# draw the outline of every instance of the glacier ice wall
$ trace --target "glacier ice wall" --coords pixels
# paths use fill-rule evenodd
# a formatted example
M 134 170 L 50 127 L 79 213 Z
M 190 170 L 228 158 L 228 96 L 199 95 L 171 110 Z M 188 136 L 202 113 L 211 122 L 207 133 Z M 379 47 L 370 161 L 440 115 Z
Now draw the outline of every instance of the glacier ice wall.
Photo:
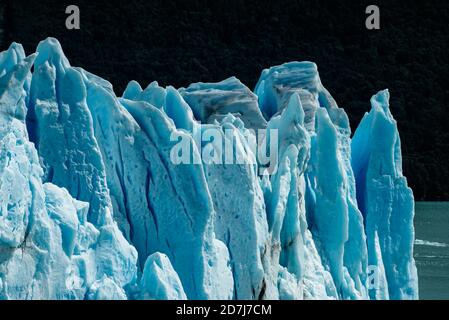
M 383 278 L 383 289 L 371 292 L 371 298 L 413 299 L 418 297 L 417 272 L 413 259 L 413 251 L 414 229 L 413 225 L 414 209 L 414 200 L 412 191 L 407 185 L 406 178 L 402 175 L 401 145 L 396 123 L 391 114 L 389 107 L 389 90 L 383 90 L 371 98 L 371 111 L 365 115 L 355 133 L 352 143 L 352 159 L 357 185 L 357 196 L 359 205 L 364 217 L 368 242 L 369 263 L 373 266 L 377 266 L 386 272 Z
M 357 205 L 354 177 L 350 159 L 350 133 L 349 121 L 344 110 L 338 107 L 335 101 L 320 81 L 316 65 L 310 62 L 293 62 L 264 70 L 254 92 L 258 94 L 262 112 L 268 117 L 278 114 L 291 103 L 292 99 L 300 101 L 304 114 L 304 126 L 310 137 L 308 160 L 304 173 L 305 187 L 301 188 L 306 208 L 307 222 L 326 272 L 332 275 L 332 285 L 327 285 L 328 290 L 334 291 L 329 296 L 350 299 L 367 298 L 367 254 L 366 241 L 361 214 Z
M 162 87 L 155 81 L 144 88 L 132 80 L 121 97 L 117 97 L 109 82 L 69 63 L 56 39 L 49 38 L 39 44 L 35 54 L 26 57 L 22 47 L 14 43 L 0 58 L 0 299 L 390 299 L 418 299 L 417 276 L 413 256 L 413 194 L 402 174 L 400 143 L 397 127 L 389 109 L 387 91 L 380 92 L 371 99 L 372 110 L 363 118 L 352 139 L 347 115 L 321 83 L 316 65 L 310 62 L 292 62 L 264 70 L 253 92 L 234 77 L 218 83 L 197 83 L 184 88 Z M 256 142 L 277 153 L 270 164 L 261 161 L 268 156 L 253 148 Z M 232 150 L 231 159 L 222 150 Z
M 0 100 L 0 194 L 1 204 L 0 227 L 0 298 L 9 299 L 78 299 L 89 298 L 98 283 L 105 280 L 110 286 L 102 288 L 103 295 L 109 297 L 127 297 L 123 288 L 136 279 L 136 265 L 137 255 L 135 249 L 126 242 L 115 223 L 110 217 L 101 224 L 95 225 L 88 221 L 89 203 L 75 200 L 67 190 L 43 180 L 44 174 L 37 151 L 29 140 L 25 122 L 26 105 L 30 88 L 31 75 L 30 70 L 36 55 L 25 58 L 22 47 L 13 44 L 9 50 L 1 55 L 2 75 L 0 79 Z

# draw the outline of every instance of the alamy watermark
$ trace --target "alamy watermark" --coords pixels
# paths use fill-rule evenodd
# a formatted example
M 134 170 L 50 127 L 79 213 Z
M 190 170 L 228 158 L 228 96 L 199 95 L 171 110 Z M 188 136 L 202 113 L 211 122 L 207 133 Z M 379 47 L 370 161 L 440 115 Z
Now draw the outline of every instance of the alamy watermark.
M 175 165 L 186 164 L 225 165 L 259 165 L 259 175 L 271 175 L 275 173 L 277 169 L 278 157 L 278 129 L 260 129 L 256 130 L 248 129 L 243 133 L 236 129 L 210 127 L 212 128 L 206 128 L 193 136 L 193 141 L 196 146 L 194 150 L 191 136 L 181 132 L 171 132 L 170 141 L 175 143 L 172 147 L 170 153 L 171 162 Z
M 365 21 L 365 25 L 368 30 L 379 30 L 380 28 L 380 10 L 378 6 L 374 5 L 370 5 L 366 8 L 365 13 L 369 15 L 366 19 Z
M 80 28 L 80 10 L 78 6 L 76 5 L 70 5 L 66 7 L 65 13 L 70 15 L 66 18 L 65 25 L 68 30 L 72 30 L 74 29 L 79 30 Z
M 381 274 L 378 266 L 374 265 L 370 265 L 368 266 L 367 275 L 367 289 L 370 290 L 376 290 L 380 289 L 380 282 L 381 284 L 380 278 Z
M 68 16 L 65 21 L 65 25 L 68 30 L 80 30 L 80 10 L 78 6 L 73 4 L 66 7 L 65 12 Z M 365 25 L 368 30 L 380 30 L 380 8 L 376 5 L 370 5 L 366 7 L 365 12 L 368 16 L 365 21 Z

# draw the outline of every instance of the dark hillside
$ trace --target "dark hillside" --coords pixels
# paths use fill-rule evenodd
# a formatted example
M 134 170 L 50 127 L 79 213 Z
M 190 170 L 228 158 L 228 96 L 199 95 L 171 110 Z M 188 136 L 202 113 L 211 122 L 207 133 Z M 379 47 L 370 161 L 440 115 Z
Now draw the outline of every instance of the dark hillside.
M 121 93 L 128 81 L 134 79 L 145 85 L 156 79 L 162 85 L 187 86 L 190 82 L 205 81 L 219 81 L 234 74 L 252 89 L 263 68 L 293 60 L 312 60 L 318 64 L 323 82 L 341 106 L 348 110 L 353 130 L 369 107 L 369 98 L 380 89 L 390 88 L 392 111 L 398 122 L 403 143 L 404 170 L 417 199 L 449 199 L 449 115 L 447 104 L 449 100 L 448 28 L 449 1 L 418 1 L 414 0 L 376 1 L 381 10 L 381 30 L 369 31 L 365 28 L 365 8 L 371 2 L 360 0 L 269 1 L 239 0 L 195 0 L 61 1 L 1 0 L 0 29 L 4 28 L 3 37 L 0 30 L 0 46 L 3 51 L 11 41 L 21 42 L 28 52 L 33 52 L 38 42 L 50 35 L 58 38 L 71 62 L 105 78 L 113 83 L 117 94 Z M 78 4 L 81 11 L 81 30 L 71 32 L 65 28 L 65 7 L 70 4 Z

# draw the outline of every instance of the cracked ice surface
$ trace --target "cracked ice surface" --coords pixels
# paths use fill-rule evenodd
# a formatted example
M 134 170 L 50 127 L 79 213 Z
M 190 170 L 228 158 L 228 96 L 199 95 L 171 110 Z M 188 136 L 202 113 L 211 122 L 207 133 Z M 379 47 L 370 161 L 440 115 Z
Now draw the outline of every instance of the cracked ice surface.
M 195 83 L 186 88 L 160 87 L 156 81 L 144 88 L 132 80 L 121 97 L 117 97 L 109 82 L 69 63 L 56 39 L 50 38 L 40 43 L 35 54 L 26 57 L 21 45 L 13 43 L 7 51 L 0 53 L 0 299 L 383 299 L 418 299 L 416 267 L 413 258 L 413 194 L 402 174 L 400 140 L 396 124 L 390 112 L 388 91 L 382 91 L 371 99 L 371 112 L 366 114 L 352 139 L 347 115 L 321 83 L 316 65 L 310 62 L 293 62 L 263 70 L 254 92 L 233 77 L 218 83 Z M 249 142 L 259 139 L 267 145 L 277 142 L 276 170 L 270 175 L 261 174 L 263 168 Z M 206 151 L 221 149 L 230 143 L 236 158 L 252 160 L 234 164 L 221 161 L 210 163 L 199 157 Z M 192 164 L 173 164 L 171 153 L 177 142 L 170 138 L 174 135 L 186 142 L 192 159 L 202 159 Z M 201 140 L 211 129 L 218 134 L 213 140 Z M 256 129 L 267 129 L 266 135 L 256 134 Z M 272 132 L 277 132 L 277 140 L 273 140 Z

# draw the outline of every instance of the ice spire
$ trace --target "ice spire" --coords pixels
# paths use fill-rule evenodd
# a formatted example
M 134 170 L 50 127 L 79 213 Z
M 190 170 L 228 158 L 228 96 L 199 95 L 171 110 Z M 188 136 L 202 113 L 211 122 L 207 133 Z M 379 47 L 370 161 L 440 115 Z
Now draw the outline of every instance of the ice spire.
M 407 181 L 402 172 L 402 162 L 400 142 L 396 121 L 392 117 L 389 107 L 389 93 L 386 89 L 373 96 L 371 100 L 371 111 L 364 116 L 352 139 L 352 162 L 357 184 L 357 197 L 359 206 L 365 218 L 365 225 L 368 243 L 369 264 L 376 267 L 380 278 L 388 283 L 388 288 L 380 285 L 380 290 L 370 290 L 371 298 L 388 297 L 392 299 L 418 299 L 417 274 L 413 256 L 414 230 L 413 226 L 414 208 L 414 200 L 412 191 L 407 185 Z

